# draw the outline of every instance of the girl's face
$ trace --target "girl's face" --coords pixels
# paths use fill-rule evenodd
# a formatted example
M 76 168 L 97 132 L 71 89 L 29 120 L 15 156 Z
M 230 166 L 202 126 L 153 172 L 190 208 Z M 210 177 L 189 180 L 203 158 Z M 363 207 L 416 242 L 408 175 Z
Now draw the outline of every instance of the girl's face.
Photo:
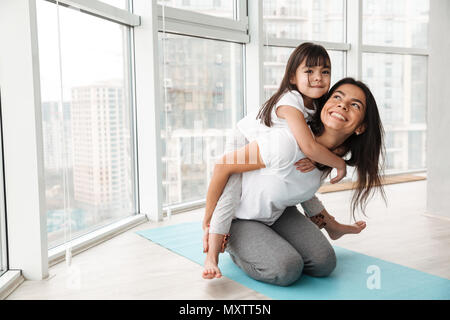
M 332 129 L 349 136 L 354 133 L 359 134 L 363 133 L 365 129 L 365 125 L 363 123 L 366 107 L 366 99 L 364 91 L 360 88 L 352 84 L 343 84 L 334 91 L 323 107 L 321 114 L 321 120 L 326 128 Z
M 312 99 L 316 99 L 322 96 L 327 93 L 330 87 L 330 78 L 331 70 L 329 66 L 319 66 L 309 67 L 305 65 L 306 59 L 304 59 L 297 69 L 295 75 L 291 76 L 290 83 L 295 84 L 299 92 L 304 95 Z

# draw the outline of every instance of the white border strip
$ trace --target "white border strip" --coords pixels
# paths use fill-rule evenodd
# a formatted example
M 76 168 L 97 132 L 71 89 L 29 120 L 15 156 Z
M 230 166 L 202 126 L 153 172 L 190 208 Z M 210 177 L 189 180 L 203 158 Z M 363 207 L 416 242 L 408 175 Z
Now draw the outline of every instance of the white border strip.
M 6 213 L 5 206 L 6 200 L 4 197 L 5 193 L 4 191 L 5 181 L 3 171 L 4 164 L 3 159 L 3 146 L 1 142 L 2 137 L 1 136 L 2 133 L 0 131 L 0 192 L 0 253 L 0 270 L 6 270 L 8 266 L 8 256 L 7 252 L 8 248 L 7 243 L 7 232 Z
M 180 203 L 181 204 L 170 205 L 171 213 L 173 213 L 171 214 L 184 212 L 197 209 L 200 208 L 205 207 L 206 201 L 206 199 L 201 199 L 199 200 L 190 202 Z M 164 206 L 166 207 L 163 207 L 163 211 L 166 215 L 168 206 Z
M 48 275 L 47 269 L 47 234 L 46 223 L 43 144 L 42 139 L 42 125 L 39 55 L 37 39 L 36 0 L 1 0 L 0 5 L 0 40 L 5 44 L 0 51 L 0 82 L 2 86 L 2 107 L 4 179 L 5 183 L 6 195 L 8 250 L 8 268 L 13 269 L 21 269 L 25 278 L 33 280 L 40 280 Z
M 160 113 L 162 109 L 160 95 L 160 73 L 159 69 L 157 12 L 156 1 L 140 0 L 133 0 L 134 11 L 142 17 L 142 25 L 137 28 L 133 28 L 135 49 L 134 53 L 135 73 L 135 101 L 137 144 L 137 155 L 139 187 L 139 213 L 146 214 L 151 221 L 159 221 L 163 220 L 162 207 L 163 200 L 162 173 L 162 149 Z
M 239 21 L 199 13 L 192 11 L 179 9 L 166 6 L 165 9 L 165 32 L 198 37 L 214 39 L 242 43 L 248 43 L 250 39 L 247 33 L 248 25 L 248 20 L 246 17 Z M 162 31 L 163 26 L 162 15 L 162 5 L 157 5 L 158 27 L 159 31 Z
M 247 18 L 243 17 L 242 21 L 205 14 L 189 10 L 185 10 L 167 6 L 165 8 L 165 15 L 166 21 L 177 20 L 181 22 L 194 23 L 192 24 L 201 25 L 205 27 L 214 27 L 222 29 L 227 29 L 236 31 L 240 31 L 246 33 L 248 26 Z M 158 17 L 162 19 L 162 5 L 157 5 L 157 11 Z
M 166 20 L 165 26 L 166 28 L 166 33 L 171 33 L 176 34 L 216 40 L 220 40 L 239 43 L 249 43 L 249 36 L 245 33 L 238 32 L 230 30 L 222 29 L 217 29 L 213 27 L 204 26 L 200 27 L 197 25 L 184 22 L 170 21 Z M 162 18 L 158 18 L 158 29 L 162 32 Z
M 83 251 L 101 243 L 137 225 L 148 221 L 147 217 L 141 213 L 121 220 L 89 233 L 73 240 L 65 244 L 53 248 L 48 251 L 49 257 L 48 256 L 49 267 L 64 260 L 65 254 L 66 246 L 71 246 L 73 256 Z
M 97 0 L 58 0 L 58 3 L 63 6 L 74 8 L 101 18 L 122 24 L 132 27 L 140 25 L 140 16 L 134 14 L 126 10 L 124 10 Z M 56 3 L 56 0 L 46 0 L 50 2 Z
M 384 46 L 366 45 L 362 45 L 361 48 L 364 54 L 365 53 L 375 53 L 396 54 L 417 55 L 421 55 L 428 56 L 429 54 L 429 50 L 427 49 L 414 48 L 398 47 Z
M 341 43 L 329 42 L 310 40 L 303 40 L 283 38 L 268 38 L 267 43 L 264 40 L 264 45 L 266 46 L 268 42 L 268 46 L 281 47 L 294 48 L 298 46 L 300 44 L 304 42 L 311 42 L 322 45 L 324 47 L 329 50 L 337 50 L 346 51 L 350 50 L 350 44 L 346 43 Z
M 450 223 L 450 218 L 448 217 L 446 217 L 441 215 L 437 215 L 426 213 L 422 213 L 422 216 L 429 218 L 431 218 L 441 220 L 445 222 Z
M 4 273 L 4 274 L 0 276 L 0 300 L 4 300 L 5 299 L 24 281 L 24 277 L 22 275 L 20 270 L 9 270 Z
M 239 21 L 242 21 L 247 24 L 247 29 L 248 27 L 247 4 L 247 0 L 237 0 L 237 16 Z

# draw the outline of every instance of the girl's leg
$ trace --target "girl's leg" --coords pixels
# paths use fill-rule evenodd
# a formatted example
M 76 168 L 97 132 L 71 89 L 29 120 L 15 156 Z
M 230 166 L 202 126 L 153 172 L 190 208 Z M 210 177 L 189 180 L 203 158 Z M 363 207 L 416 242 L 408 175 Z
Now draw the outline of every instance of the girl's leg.
M 301 256 L 304 262 L 304 272 L 309 275 L 318 277 L 327 276 L 335 269 L 336 263 L 336 256 L 333 248 L 322 232 L 318 229 L 314 223 L 298 211 L 296 207 L 288 207 L 277 221 L 270 227 L 283 238 L 292 245 Z
M 228 237 L 232 220 L 234 216 L 235 210 L 239 203 L 242 189 L 242 174 L 238 173 L 230 176 L 222 194 L 217 203 L 210 222 L 208 242 L 208 250 L 204 265 L 204 269 L 202 274 L 202 278 L 209 279 L 222 277 L 218 264 L 219 253 L 223 251 L 225 245 Z M 228 138 L 225 147 L 225 154 L 242 147 L 248 142 L 242 134 L 237 129 L 229 140 Z
M 208 246 L 209 246 L 206 258 L 204 264 L 204 269 L 202 273 L 202 278 L 207 279 L 220 278 L 222 275 L 220 269 L 218 268 L 218 264 L 219 260 L 218 259 L 220 251 L 221 253 L 221 248 L 223 243 L 224 235 L 222 234 L 214 234 L 210 233 L 208 237 Z
M 232 220 L 234 216 L 235 210 L 239 203 L 242 189 L 242 173 L 237 174 L 233 174 L 230 176 L 222 194 L 217 203 L 211 219 L 209 232 L 219 234 L 225 235 L 229 232 Z M 240 148 L 247 144 L 248 142 L 242 134 L 236 129 L 232 137 L 228 137 L 225 147 L 225 154 Z
M 229 243 L 226 250 L 230 255 L 233 261 L 249 276 L 257 280 L 269 283 L 283 286 L 287 286 L 293 283 L 301 276 L 303 268 L 303 260 L 299 253 L 286 241 L 282 238 L 268 226 L 260 222 L 249 220 L 244 220 L 236 219 L 231 223 L 230 238 Z

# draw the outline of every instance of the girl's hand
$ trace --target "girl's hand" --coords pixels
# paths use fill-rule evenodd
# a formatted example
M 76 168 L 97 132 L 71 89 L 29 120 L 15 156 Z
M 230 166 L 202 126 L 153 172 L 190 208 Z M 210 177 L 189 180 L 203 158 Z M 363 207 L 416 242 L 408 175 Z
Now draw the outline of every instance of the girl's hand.
M 329 183 L 334 184 L 338 182 L 343 179 L 346 175 L 346 164 L 344 160 L 342 160 L 343 164 L 341 167 L 337 168 L 337 176 L 329 181 L 331 182 Z
M 296 166 L 296 170 L 298 170 L 304 173 L 309 172 L 315 169 L 316 167 L 313 161 L 308 158 L 305 158 L 301 159 L 294 164 Z
M 204 253 L 208 252 L 209 246 L 208 247 L 209 231 L 209 226 L 204 226 L 203 231 L 204 231 L 203 236 L 203 253 Z
M 203 240 L 203 253 L 207 253 L 209 249 L 209 225 L 202 228 L 204 229 Z M 223 253 L 224 253 L 225 250 L 230 236 L 231 235 L 227 234 L 223 236 L 223 239 L 221 245 L 220 252 Z

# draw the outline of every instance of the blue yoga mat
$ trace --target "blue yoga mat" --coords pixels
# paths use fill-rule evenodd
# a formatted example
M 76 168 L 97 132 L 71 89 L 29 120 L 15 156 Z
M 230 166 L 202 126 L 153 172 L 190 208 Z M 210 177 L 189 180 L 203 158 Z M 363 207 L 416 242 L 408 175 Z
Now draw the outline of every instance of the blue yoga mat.
M 323 278 L 312 277 L 304 274 L 291 286 L 283 287 L 260 282 L 249 277 L 236 265 L 232 261 L 228 253 L 220 254 L 219 266 L 223 275 L 241 284 L 273 299 L 286 300 L 376 300 L 409 300 L 413 299 L 422 300 L 435 300 L 450 299 L 450 280 L 359 253 L 339 247 L 333 245 L 337 258 L 337 267 L 330 276 Z M 203 265 L 206 254 L 202 252 L 202 231 L 200 222 L 192 222 L 140 231 L 136 233 L 166 248 L 199 264 Z

